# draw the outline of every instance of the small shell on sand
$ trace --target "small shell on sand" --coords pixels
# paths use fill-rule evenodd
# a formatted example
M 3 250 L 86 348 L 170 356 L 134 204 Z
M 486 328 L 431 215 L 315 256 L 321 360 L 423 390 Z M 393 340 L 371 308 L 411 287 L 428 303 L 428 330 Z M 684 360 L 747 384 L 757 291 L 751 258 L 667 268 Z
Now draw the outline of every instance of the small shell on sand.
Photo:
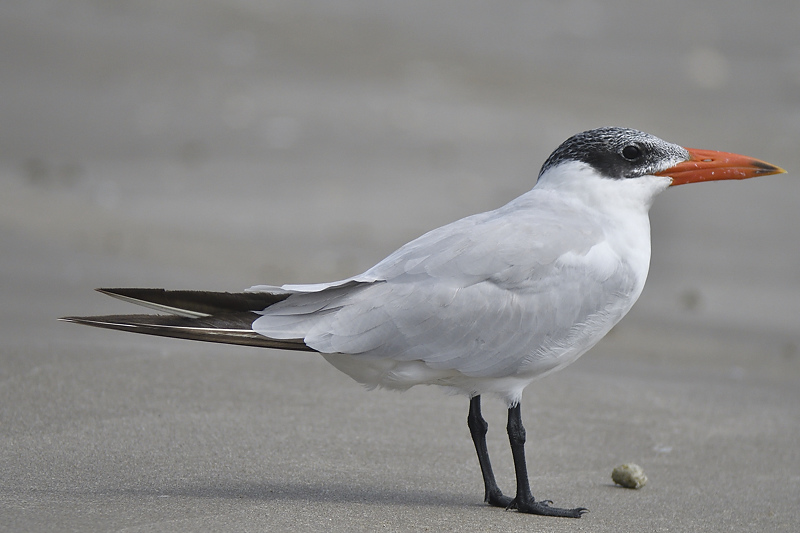
M 638 465 L 631 463 L 618 466 L 613 469 L 611 477 L 614 482 L 615 483 L 623 487 L 633 489 L 639 489 L 647 483 L 647 478 L 642 468 Z

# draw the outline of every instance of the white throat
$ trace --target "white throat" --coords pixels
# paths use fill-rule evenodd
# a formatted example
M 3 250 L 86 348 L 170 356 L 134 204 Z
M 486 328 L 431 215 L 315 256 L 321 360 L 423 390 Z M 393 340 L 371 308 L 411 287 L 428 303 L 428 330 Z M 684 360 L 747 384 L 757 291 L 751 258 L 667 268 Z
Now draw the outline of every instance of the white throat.
M 551 168 L 541 175 L 534 189 L 551 190 L 601 212 L 618 213 L 629 210 L 647 213 L 652 205 L 655 196 L 667 189 L 672 184 L 672 178 L 650 175 L 627 179 L 616 179 L 604 177 L 588 164 L 576 161 L 569 161 Z

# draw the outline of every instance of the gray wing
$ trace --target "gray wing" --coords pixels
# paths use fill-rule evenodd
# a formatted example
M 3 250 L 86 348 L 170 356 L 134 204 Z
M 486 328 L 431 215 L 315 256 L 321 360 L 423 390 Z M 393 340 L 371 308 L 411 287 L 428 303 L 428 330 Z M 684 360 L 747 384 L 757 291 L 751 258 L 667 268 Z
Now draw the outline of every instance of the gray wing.
M 270 338 L 303 338 L 308 346 L 323 353 L 342 353 L 404 361 L 422 361 L 433 369 L 452 369 L 472 377 L 495 377 L 515 374 L 522 365 L 535 366 L 538 359 L 550 359 L 570 347 L 585 331 L 605 333 L 617 319 L 615 305 L 631 293 L 636 283 L 618 256 L 608 247 L 600 230 L 554 212 L 531 212 L 507 209 L 476 215 L 433 231 L 404 246 L 364 274 L 348 280 L 356 286 L 306 286 L 307 293 L 295 294 L 261 312 L 263 316 L 255 321 L 252 329 Z M 552 359 L 542 365 L 553 365 Z

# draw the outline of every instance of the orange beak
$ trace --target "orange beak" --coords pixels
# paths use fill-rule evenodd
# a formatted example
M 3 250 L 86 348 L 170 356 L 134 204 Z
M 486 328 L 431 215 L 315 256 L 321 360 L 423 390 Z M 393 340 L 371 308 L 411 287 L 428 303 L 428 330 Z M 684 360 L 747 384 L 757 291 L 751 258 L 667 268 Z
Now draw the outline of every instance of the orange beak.
M 746 179 L 751 177 L 785 173 L 783 169 L 760 160 L 736 154 L 716 151 L 692 149 L 686 149 L 690 154 L 690 159 L 655 174 L 661 176 L 668 176 L 673 178 L 672 186 L 690 183 L 734 179 Z

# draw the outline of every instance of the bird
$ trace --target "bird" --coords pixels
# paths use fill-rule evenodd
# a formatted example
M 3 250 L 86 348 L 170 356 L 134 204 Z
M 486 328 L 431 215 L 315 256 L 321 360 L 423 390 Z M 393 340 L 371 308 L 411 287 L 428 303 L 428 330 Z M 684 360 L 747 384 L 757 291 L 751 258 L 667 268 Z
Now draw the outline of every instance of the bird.
M 656 196 L 672 186 L 786 173 L 782 168 L 753 158 L 730 153 L 686 148 L 632 128 L 606 127 L 581 132 L 565 140 L 544 162 L 532 189 L 495 210 L 469 216 L 433 230 L 404 245 L 360 275 L 328 283 L 253 286 L 239 293 L 138 288 L 102 288 L 101 293 L 155 310 L 158 314 L 65 317 L 60 320 L 91 326 L 166 337 L 313 352 L 366 387 L 405 390 L 417 385 L 437 385 L 469 397 L 468 424 L 484 482 L 484 503 L 535 515 L 580 518 L 588 509 L 555 507 L 552 501 L 532 497 L 525 456 L 526 433 L 519 410 L 524 389 L 535 380 L 568 366 L 597 343 L 626 315 L 642 292 L 649 269 L 651 250 L 649 210 Z M 516 478 L 514 497 L 504 494 L 496 482 L 486 446 L 488 425 L 481 413 L 481 396 L 496 396 L 508 407 L 507 430 Z

